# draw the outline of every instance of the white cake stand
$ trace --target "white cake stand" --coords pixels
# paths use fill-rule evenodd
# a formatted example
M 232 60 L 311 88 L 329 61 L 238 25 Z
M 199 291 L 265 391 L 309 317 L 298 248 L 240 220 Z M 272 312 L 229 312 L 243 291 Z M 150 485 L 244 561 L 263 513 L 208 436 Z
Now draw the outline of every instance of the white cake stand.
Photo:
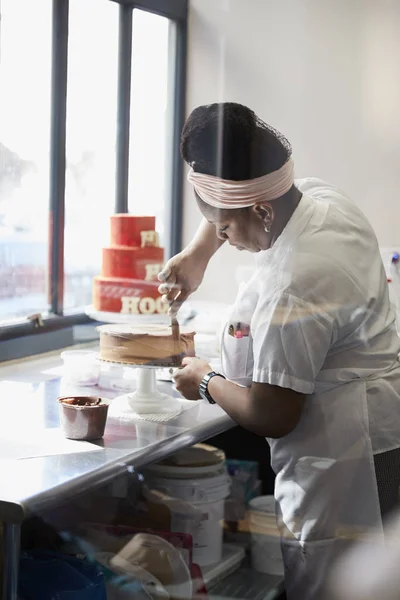
M 172 318 L 167 314 L 148 314 L 150 315 L 140 314 L 120 313 L 99 311 L 95 310 L 93 306 L 88 306 L 85 310 L 86 315 L 92 319 L 103 323 L 118 324 L 142 324 L 146 323 L 165 324 L 169 324 Z
M 181 408 L 181 404 L 177 398 L 161 392 L 157 388 L 157 384 L 156 371 L 166 366 L 164 365 L 136 365 L 129 363 L 107 361 L 100 359 L 102 362 L 122 365 L 126 367 L 137 369 L 137 389 L 133 392 L 128 393 L 117 397 L 110 402 L 109 415 L 113 417 L 156 414 L 165 414 L 179 412 Z
M 99 357 L 100 362 L 131 368 L 137 370 L 137 390 L 117 397 L 110 403 L 109 412 L 110 416 L 126 418 L 130 416 L 156 414 L 166 414 L 180 411 L 181 405 L 178 399 L 157 390 L 157 371 L 164 373 L 163 379 L 168 380 L 165 374 L 166 365 L 137 365 L 130 363 L 104 360 Z M 85 311 L 90 318 L 103 323 L 122 324 L 170 324 L 172 318 L 167 314 L 140 315 L 98 311 L 92 306 L 88 306 Z

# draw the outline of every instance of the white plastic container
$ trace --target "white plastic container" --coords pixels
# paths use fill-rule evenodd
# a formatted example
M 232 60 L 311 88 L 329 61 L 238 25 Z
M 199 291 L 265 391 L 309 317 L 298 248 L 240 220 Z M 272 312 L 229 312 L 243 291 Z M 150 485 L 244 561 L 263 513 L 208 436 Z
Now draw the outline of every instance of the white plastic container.
M 61 353 L 61 357 L 64 363 L 63 376 L 67 381 L 79 386 L 94 386 L 98 384 L 100 373 L 100 365 L 95 352 L 87 350 L 69 350 Z
M 275 500 L 273 496 L 260 496 L 250 501 L 248 515 L 251 534 L 251 555 L 252 567 L 257 571 L 273 575 L 283 575 L 284 571 L 283 560 L 281 551 L 280 534 L 276 524 L 275 509 Z
M 130 392 L 136 390 L 137 380 L 137 373 L 136 369 L 112 363 L 102 362 L 104 363 L 100 363 L 100 373 L 98 385 L 102 389 L 119 391 L 122 392 Z
M 222 452 L 208 446 L 199 445 L 177 454 L 181 459 L 181 464 L 157 464 L 147 469 L 145 473 L 145 480 L 148 488 L 157 490 L 178 501 L 168 503 L 171 513 L 171 531 L 191 534 L 193 538 L 193 561 L 201 566 L 211 565 L 220 561 L 222 556 L 223 526 L 225 500 L 229 494 L 231 482 L 225 467 L 224 456 Z M 189 453 L 193 449 L 197 456 L 192 455 L 186 462 L 183 458 L 184 452 Z M 214 461 L 209 462 L 209 454 L 214 451 Z

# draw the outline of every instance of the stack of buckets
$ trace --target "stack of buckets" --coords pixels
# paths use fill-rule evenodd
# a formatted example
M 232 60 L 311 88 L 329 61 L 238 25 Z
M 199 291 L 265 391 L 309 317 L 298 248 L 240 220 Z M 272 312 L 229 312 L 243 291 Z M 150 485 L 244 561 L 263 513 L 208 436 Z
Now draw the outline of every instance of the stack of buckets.
M 252 567 L 256 570 L 265 573 L 275 575 L 284 575 L 284 568 L 281 550 L 280 535 L 276 522 L 275 509 L 275 501 L 274 496 L 261 496 L 251 500 L 249 504 L 248 517 L 249 527 L 251 534 L 251 553 Z
M 219 449 L 201 444 L 177 452 L 167 459 L 146 468 L 144 472 L 146 489 L 159 491 L 172 500 L 169 504 L 171 512 L 171 532 L 188 533 L 193 537 L 193 561 L 200 566 L 206 566 L 217 563 L 222 559 L 223 530 L 224 510 L 225 499 L 229 496 L 231 481 L 227 473 L 225 463 L 225 454 Z

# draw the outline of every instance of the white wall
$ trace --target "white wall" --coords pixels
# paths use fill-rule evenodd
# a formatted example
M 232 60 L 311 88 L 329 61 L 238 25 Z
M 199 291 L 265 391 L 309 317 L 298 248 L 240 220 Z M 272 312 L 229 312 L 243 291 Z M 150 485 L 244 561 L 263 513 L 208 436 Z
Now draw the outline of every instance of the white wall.
M 400 173 L 400 2 L 396 0 L 191 0 L 189 27 L 188 86 L 188 112 L 197 105 L 219 101 L 236 101 L 248 105 L 266 121 L 281 130 L 292 143 L 297 177 L 310 175 L 323 178 L 340 187 L 353 197 L 370 219 L 382 246 L 400 246 L 400 201 L 398 197 Z M 235 264 L 252 264 L 252 258 L 227 247 L 222 249 L 214 258 L 197 297 L 229 302 L 235 292 Z M 186 185 L 184 211 L 184 241 L 189 242 L 200 219 L 192 191 Z

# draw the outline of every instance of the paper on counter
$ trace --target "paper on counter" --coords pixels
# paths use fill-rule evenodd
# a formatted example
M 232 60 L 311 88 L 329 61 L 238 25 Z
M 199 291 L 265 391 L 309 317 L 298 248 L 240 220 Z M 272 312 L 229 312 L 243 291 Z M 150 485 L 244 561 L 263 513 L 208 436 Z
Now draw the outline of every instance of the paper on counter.
M 92 443 L 83 441 L 70 440 L 63 437 L 60 429 L 46 429 L 29 432 L 23 431 L 19 433 L 2 431 L 0 433 L 0 455 L 2 459 L 24 459 L 73 454 L 99 451 L 103 451 L 103 448 Z

